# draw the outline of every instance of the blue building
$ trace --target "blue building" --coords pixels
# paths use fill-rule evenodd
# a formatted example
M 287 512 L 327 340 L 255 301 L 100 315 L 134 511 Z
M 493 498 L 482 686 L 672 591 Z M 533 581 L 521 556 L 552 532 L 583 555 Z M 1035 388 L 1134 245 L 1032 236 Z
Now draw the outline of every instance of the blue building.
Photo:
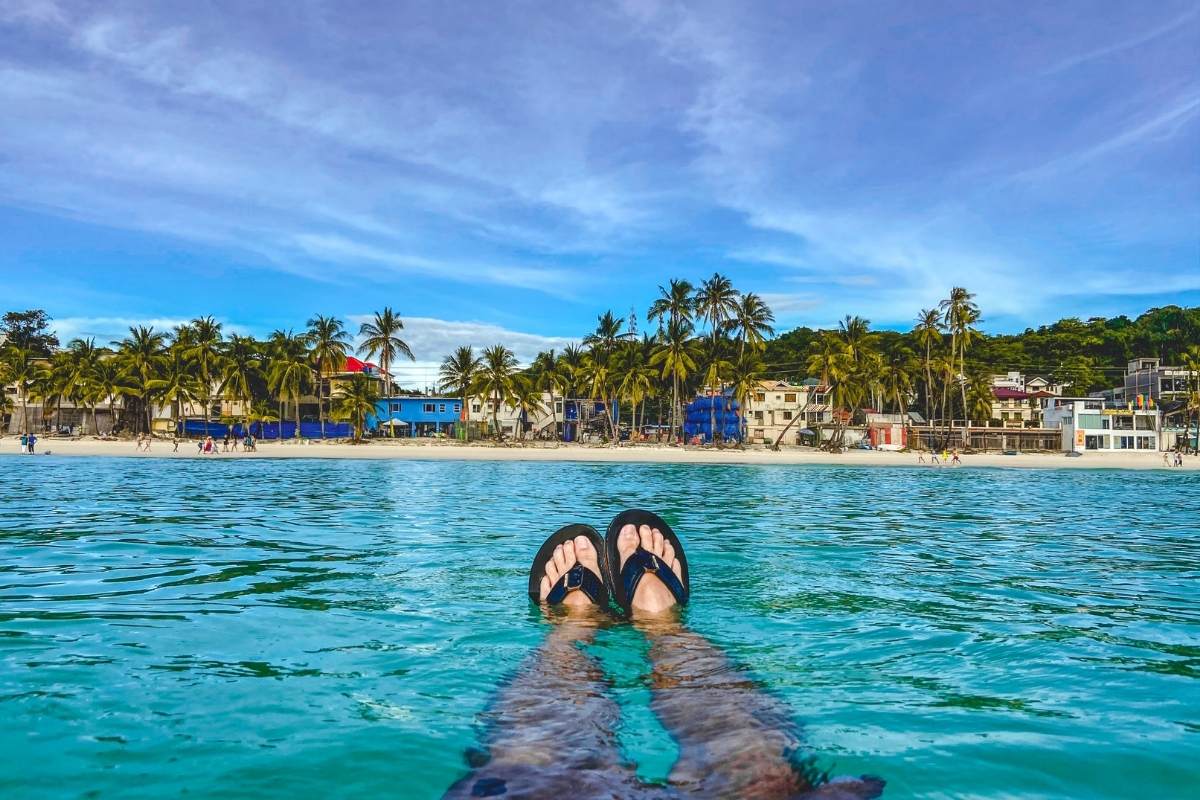
M 459 426 L 462 409 L 462 398 L 439 397 L 398 397 L 382 398 L 376 402 L 376 413 L 368 415 L 365 423 L 367 429 L 386 433 L 389 427 L 395 427 L 395 436 L 423 437 L 443 433 L 447 436 L 454 436 Z

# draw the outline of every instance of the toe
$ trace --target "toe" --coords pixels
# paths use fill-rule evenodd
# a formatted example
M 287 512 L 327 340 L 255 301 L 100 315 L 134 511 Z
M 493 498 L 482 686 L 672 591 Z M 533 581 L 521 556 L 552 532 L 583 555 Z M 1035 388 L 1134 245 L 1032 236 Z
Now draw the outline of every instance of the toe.
M 569 571 L 577 562 L 577 557 L 573 540 L 568 540 L 561 545 L 565 561 L 565 571 Z
M 653 552 L 653 535 L 650 527 L 646 525 L 642 525 L 639 529 L 639 534 L 640 544 L 642 548 L 649 551 Z
M 652 529 L 652 552 L 661 557 L 664 551 L 664 538 L 658 529 Z
M 560 574 L 565 573 L 568 568 L 567 565 L 566 555 L 563 546 L 560 544 L 554 548 L 552 560 L 559 575 Z
M 623 566 L 625 561 L 637 548 L 639 541 L 637 530 L 632 524 L 626 524 L 621 529 L 618 535 L 617 542 L 617 548 Z
M 670 568 L 673 570 L 675 569 L 675 552 L 673 547 L 670 542 L 664 540 L 661 557 L 663 562 Z
M 553 582 L 546 574 L 541 578 L 539 590 L 539 598 L 542 602 L 546 601 L 553 586 Z
M 576 557 L 582 565 L 593 572 L 599 577 L 599 568 L 596 550 L 589 539 L 583 536 L 578 536 L 573 540 Z

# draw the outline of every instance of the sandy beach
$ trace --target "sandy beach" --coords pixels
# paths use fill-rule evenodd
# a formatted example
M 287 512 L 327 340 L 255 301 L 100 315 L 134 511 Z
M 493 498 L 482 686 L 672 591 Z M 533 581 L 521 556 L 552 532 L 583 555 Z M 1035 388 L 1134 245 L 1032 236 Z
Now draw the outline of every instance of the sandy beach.
M 928 466 L 919 464 L 916 452 L 882 452 L 854 450 L 838 455 L 804 448 L 786 448 L 776 452 L 763 448 L 749 448 L 745 450 L 665 447 L 648 445 L 614 447 L 560 444 L 553 443 L 499 446 L 488 443 L 465 444 L 422 440 L 376 441 L 356 445 L 332 442 L 260 442 L 257 453 L 233 452 L 200 456 L 194 441 L 181 441 L 178 452 L 173 452 L 171 442 L 155 440 L 149 453 L 138 452 L 134 441 L 39 438 L 37 452 L 57 456 L 104 456 L 134 458 L 178 458 L 241 459 L 308 458 L 506 461 L 559 461 L 605 463 L 645 463 L 783 465 L 824 464 L 863 467 Z M 962 456 L 963 467 L 997 467 L 1043 469 L 1158 469 L 1175 472 L 1200 470 L 1200 458 L 1186 456 L 1184 469 L 1168 470 L 1163 464 L 1162 453 L 1123 453 L 1089 453 L 1077 458 L 1055 453 L 1025 453 L 1017 455 L 969 454 Z M 0 437 L 0 455 L 20 455 L 18 436 Z

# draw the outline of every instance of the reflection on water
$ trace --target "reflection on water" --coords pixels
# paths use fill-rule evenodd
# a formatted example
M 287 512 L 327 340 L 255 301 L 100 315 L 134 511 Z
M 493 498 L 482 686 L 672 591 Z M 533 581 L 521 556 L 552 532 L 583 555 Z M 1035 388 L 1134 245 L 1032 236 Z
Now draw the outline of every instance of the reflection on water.
M 522 595 L 529 558 L 547 532 L 576 519 L 601 527 L 624 506 L 652 506 L 676 526 L 689 549 L 694 598 L 686 623 L 725 650 L 794 709 L 819 767 L 843 774 L 877 773 L 888 779 L 887 796 L 1072 797 L 1178 796 L 1198 779 L 1194 756 L 1200 730 L 1200 558 L 1194 502 L 1200 483 L 1195 475 L 1114 472 L 406 462 L 101 460 L 11 457 L 0 461 L 0 795 L 5 797 L 322 796 L 436 797 L 461 775 L 492 692 L 546 633 Z M 591 648 L 607 669 L 622 716 L 621 744 L 646 778 L 662 777 L 677 753 L 648 709 L 650 673 L 640 637 L 618 627 L 601 633 Z

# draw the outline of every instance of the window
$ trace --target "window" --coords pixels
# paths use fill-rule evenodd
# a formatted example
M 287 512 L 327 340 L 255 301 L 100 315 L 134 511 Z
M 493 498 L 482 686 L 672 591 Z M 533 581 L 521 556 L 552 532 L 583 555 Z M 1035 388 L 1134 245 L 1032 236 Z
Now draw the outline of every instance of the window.
M 444 413 L 446 410 L 446 404 L 444 403 L 439 403 L 439 405 L 438 409 L 439 413 Z
M 1134 449 L 1134 436 L 1116 436 L 1114 440 L 1115 449 Z
M 461 411 L 461 403 L 454 403 L 453 407 L 453 411 L 456 413 L 460 413 Z
M 1151 450 L 1155 449 L 1154 442 L 1154 437 L 1148 436 L 1137 436 L 1137 449 L 1142 450 Z
M 1132 415 L 1120 415 L 1112 417 L 1113 421 L 1112 428 L 1115 430 L 1134 430 Z
M 796 402 L 797 395 L 794 393 L 786 393 L 784 396 L 784 402 L 792 403 Z
M 754 411 L 754 417 L 757 422 L 762 422 L 764 418 L 764 413 L 762 410 Z
M 431 403 L 423 403 L 423 411 L 426 413 L 433 413 L 435 409 L 435 404 Z
M 764 392 L 756 393 L 754 398 L 756 402 L 765 402 L 766 396 Z
M 1095 414 L 1079 414 L 1079 427 L 1090 429 L 1108 429 L 1107 419 L 1102 419 L 1101 415 Z
M 1138 415 L 1134 417 L 1135 427 L 1136 430 L 1154 430 L 1154 421 L 1153 417 L 1146 415 Z
M 792 412 L 788 410 L 784 410 L 786 411 L 782 411 L 782 418 L 786 421 L 790 421 L 792 418 Z
M 401 410 L 401 404 L 396 402 L 390 403 L 390 411 L 394 413 L 399 413 Z
M 473 412 L 477 413 L 481 411 L 481 407 L 479 403 L 474 403 L 471 408 Z
M 563 410 L 563 405 L 562 401 L 555 401 L 554 408 L 555 408 L 555 412 L 561 414 Z

